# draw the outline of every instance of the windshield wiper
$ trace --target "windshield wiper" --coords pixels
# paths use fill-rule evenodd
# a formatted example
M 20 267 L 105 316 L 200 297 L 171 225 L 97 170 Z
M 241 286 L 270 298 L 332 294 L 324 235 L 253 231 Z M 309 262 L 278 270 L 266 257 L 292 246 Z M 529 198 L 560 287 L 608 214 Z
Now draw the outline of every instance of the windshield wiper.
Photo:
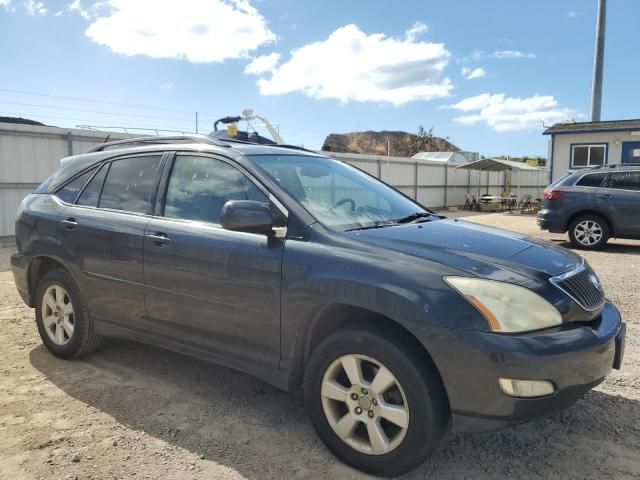
M 414 213 L 399 219 L 395 222 L 400 223 L 408 223 L 419 219 L 422 218 L 434 216 L 438 216 L 433 213 L 427 212 L 418 212 Z
M 395 225 L 395 223 L 391 222 L 386 222 L 382 223 L 377 223 L 370 225 L 352 228 L 346 230 L 347 232 L 351 231 L 364 230 L 382 228 Z

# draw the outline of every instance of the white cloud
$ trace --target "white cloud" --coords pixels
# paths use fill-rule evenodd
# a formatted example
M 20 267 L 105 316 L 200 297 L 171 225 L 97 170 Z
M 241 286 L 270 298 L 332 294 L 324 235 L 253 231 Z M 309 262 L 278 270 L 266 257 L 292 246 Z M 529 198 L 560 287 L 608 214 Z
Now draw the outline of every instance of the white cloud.
M 249 74 L 260 74 L 271 71 L 275 68 L 280 58 L 280 54 L 275 52 L 270 54 L 256 57 L 245 67 L 244 73 Z
M 9 9 L 11 2 L 11 0 L 0 0 L 0 6 L 2 6 L 6 8 L 7 9 Z
M 483 68 L 479 67 L 473 69 L 467 67 L 463 67 L 461 72 L 463 77 L 468 80 L 480 78 L 485 76 L 487 72 Z
M 325 40 L 311 43 L 291 52 L 291 58 L 273 70 L 270 78 L 262 78 L 257 81 L 262 95 L 274 95 L 300 91 L 313 98 L 322 99 L 337 99 L 343 102 L 353 101 L 387 103 L 399 105 L 412 101 L 439 98 L 448 96 L 453 87 L 449 79 L 442 77 L 442 73 L 449 61 L 450 55 L 442 43 L 418 42 L 406 38 L 402 39 L 391 38 L 379 33 L 368 35 L 364 33 L 355 25 L 351 24 L 337 29 Z
M 159 88 L 163 90 L 168 90 L 172 88 L 173 87 L 173 83 L 172 83 L 168 82 L 170 83 L 165 83 L 160 85 Z
M 495 51 L 491 53 L 476 50 L 471 53 L 470 58 L 475 61 L 486 58 L 505 59 L 513 59 L 524 58 L 531 59 L 536 58 L 536 54 L 532 53 L 523 52 L 518 50 L 501 50 Z
M 576 112 L 559 104 L 553 96 L 544 96 L 536 95 L 525 98 L 518 98 L 508 97 L 504 94 L 491 94 L 486 93 L 467 98 L 455 104 L 444 107 L 464 112 L 475 112 L 454 118 L 456 122 L 467 125 L 474 125 L 483 122 L 496 131 L 512 131 L 540 129 L 543 123 L 557 123 L 571 118 Z
M 572 18 L 577 16 L 577 12 L 575 11 L 569 11 L 567 14 L 568 17 Z
M 423 34 L 428 31 L 428 26 L 422 22 L 416 21 L 410 29 L 405 32 L 405 39 L 410 42 L 413 42 Z
M 64 13 L 63 10 L 58 10 L 54 15 L 55 17 L 59 17 L 60 16 Z
M 250 4 L 250 0 L 183 0 L 179 2 L 150 0 L 107 0 L 94 3 L 86 9 L 79 0 L 75 0 L 69 5 L 69 9 L 92 21 L 85 34 L 94 42 L 108 47 L 116 53 L 127 55 L 144 55 L 154 58 L 184 59 L 199 63 L 220 62 L 227 59 L 246 57 L 249 52 L 260 46 L 274 41 L 277 37 L 268 27 L 266 19 Z
M 494 58 L 504 59 L 527 58 L 533 59 L 537 56 L 533 53 L 526 53 L 521 51 L 515 50 L 503 50 L 499 51 L 496 51 L 490 56 Z
M 48 11 L 43 2 L 34 0 L 24 0 L 24 6 L 27 12 L 27 14 L 32 16 L 36 15 L 45 15 Z

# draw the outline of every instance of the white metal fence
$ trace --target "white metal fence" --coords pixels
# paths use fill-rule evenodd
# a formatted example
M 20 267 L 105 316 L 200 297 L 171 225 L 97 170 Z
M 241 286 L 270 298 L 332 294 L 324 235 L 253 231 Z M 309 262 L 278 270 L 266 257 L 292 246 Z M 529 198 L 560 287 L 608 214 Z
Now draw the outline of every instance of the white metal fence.
M 60 159 L 70 155 L 84 153 L 96 145 L 105 141 L 108 133 L 104 132 L 75 129 L 68 129 L 5 123 L 0 123 L 0 245 L 13 243 L 15 213 L 22 199 L 31 192 L 59 166 Z M 124 139 L 134 135 L 111 134 L 110 140 Z
M 60 159 L 69 155 L 84 153 L 107 138 L 107 132 L 0 123 L 0 244 L 13 243 L 15 213 L 21 200 L 58 167 Z M 477 194 L 486 192 L 498 195 L 504 190 L 505 173 L 485 172 L 456 169 L 460 164 L 371 155 L 329 153 L 334 157 L 353 165 L 381 179 L 426 206 L 434 208 L 464 204 L 466 192 Z M 513 173 L 512 192 L 522 195 L 529 193 L 536 199 L 548 183 L 548 171 L 541 170 Z M 137 135 L 111 134 L 110 140 L 135 137 Z M 514 186 L 521 182 L 520 193 Z
M 356 167 L 384 181 L 427 207 L 434 208 L 463 205 L 465 201 L 465 194 L 470 193 L 478 196 L 485 193 L 500 195 L 505 189 L 505 172 L 483 172 L 458 168 L 461 164 L 457 163 L 417 160 L 411 158 L 327 152 L 332 156 Z M 511 192 L 519 197 L 529 194 L 538 199 L 549 182 L 549 172 L 545 168 L 533 171 L 513 171 L 511 175 Z

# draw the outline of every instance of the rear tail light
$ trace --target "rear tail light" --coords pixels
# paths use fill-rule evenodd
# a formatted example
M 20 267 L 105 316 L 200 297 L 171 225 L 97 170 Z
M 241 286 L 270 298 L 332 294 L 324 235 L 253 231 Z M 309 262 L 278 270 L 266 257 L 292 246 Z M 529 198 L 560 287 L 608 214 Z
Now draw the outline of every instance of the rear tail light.
M 546 200 L 555 200 L 559 198 L 563 195 L 563 192 L 559 190 L 555 190 L 551 189 L 549 190 L 545 190 L 543 193 L 543 198 Z

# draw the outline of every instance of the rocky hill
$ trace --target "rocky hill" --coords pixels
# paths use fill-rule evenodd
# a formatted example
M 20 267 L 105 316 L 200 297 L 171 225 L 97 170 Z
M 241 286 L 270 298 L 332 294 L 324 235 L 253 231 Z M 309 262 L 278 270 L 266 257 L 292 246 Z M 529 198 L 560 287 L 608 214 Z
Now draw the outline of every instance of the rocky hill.
M 45 126 L 43 123 L 36 121 L 19 117 L 10 117 L 0 116 L 0 123 L 10 123 L 30 125 L 41 126 Z
M 415 143 L 416 135 L 401 131 L 367 131 L 363 132 L 354 132 L 343 134 L 331 134 L 326 137 L 322 147 L 322 151 L 329 151 L 347 153 L 374 154 L 387 155 L 387 149 L 389 146 L 389 155 L 395 156 L 409 157 L 416 153 Z M 460 149 L 443 138 L 433 136 L 425 148 L 420 149 L 420 151 L 459 151 Z

